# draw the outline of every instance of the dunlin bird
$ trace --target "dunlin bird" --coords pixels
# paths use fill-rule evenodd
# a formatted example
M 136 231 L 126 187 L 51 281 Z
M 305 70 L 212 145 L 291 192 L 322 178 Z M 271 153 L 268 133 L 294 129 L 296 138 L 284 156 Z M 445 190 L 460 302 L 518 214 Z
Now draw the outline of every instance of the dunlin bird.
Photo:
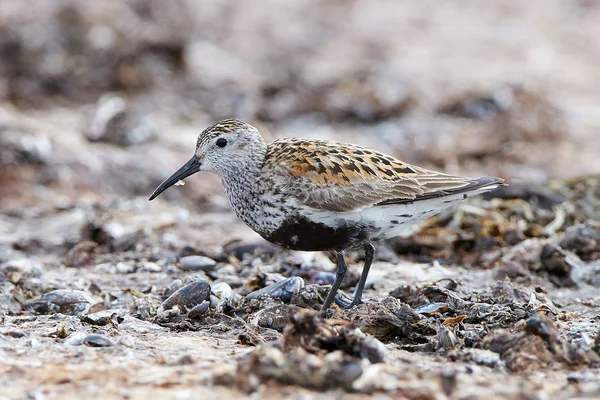
M 491 190 L 504 182 L 499 178 L 473 178 L 444 174 L 408 164 L 385 154 L 355 145 L 330 141 L 286 138 L 267 143 L 256 128 L 239 120 L 230 119 L 219 122 L 199 133 L 195 153 L 189 161 L 156 188 L 151 196 L 150 201 L 179 181 L 199 171 L 209 171 L 219 175 L 226 194 L 237 216 L 265 239 L 289 249 L 304 251 L 334 251 L 337 259 L 336 278 L 321 308 L 320 315 L 324 315 L 330 306 L 347 271 L 344 253 L 347 249 L 365 247 L 365 264 L 352 302 L 337 301 L 344 307 L 351 307 L 361 303 L 362 294 L 374 255 L 375 249 L 372 243 L 397 236 L 426 219 L 470 197 Z

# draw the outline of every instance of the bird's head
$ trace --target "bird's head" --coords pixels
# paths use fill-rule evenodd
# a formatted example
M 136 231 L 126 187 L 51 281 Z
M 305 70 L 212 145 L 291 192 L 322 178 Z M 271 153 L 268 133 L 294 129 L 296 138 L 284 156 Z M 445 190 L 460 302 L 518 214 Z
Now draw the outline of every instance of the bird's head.
M 157 187 L 149 199 L 152 200 L 172 185 L 199 171 L 206 171 L 215 173 L 222 178 L 229 175 L 242 173 L 249 168 L 255 167 L 262 162 L 262 158 L 266 149 L 266 144 L 257 129 L 251 125 L 235 119 L 227 119 L 219 122 L 205 129 L 198 137 L 195 153 L 189 161 Z

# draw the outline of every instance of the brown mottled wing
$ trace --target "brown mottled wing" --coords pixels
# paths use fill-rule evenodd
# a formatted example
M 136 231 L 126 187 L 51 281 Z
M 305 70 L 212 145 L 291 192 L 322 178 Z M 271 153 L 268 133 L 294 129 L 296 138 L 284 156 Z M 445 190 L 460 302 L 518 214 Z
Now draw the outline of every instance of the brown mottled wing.
M 310 207 L 333 211 L 349 211 L 377 204 L 391 204 L 438 196 L 451 193 L 473 184 L 474 179 L 448 175 L 409 165 L 387 155 L 354 145 L 327 141 L 318 141 L 295 139 L 281 139 L 272 142 L 269 146 L 263 167 L 267 176 L 272 177 L 274 185 L 281 190 L 291 194 Z

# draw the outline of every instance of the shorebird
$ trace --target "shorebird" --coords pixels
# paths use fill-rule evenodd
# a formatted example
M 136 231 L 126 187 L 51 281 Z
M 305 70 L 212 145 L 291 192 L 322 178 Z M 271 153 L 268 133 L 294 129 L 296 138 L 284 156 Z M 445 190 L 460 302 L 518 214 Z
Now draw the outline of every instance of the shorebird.
M 336 256 L 336 270 L 335 279 L 318 314 L 324 316 L 332 303 L 348 268 L 343 254 L 348 249 L 364 247 L 366 260 L 352 302 L 336 299 L 345 309 L 362 303 L 362 294 L 375 253 L 374 242 L 398 236 L 430 217 L 468 198 L 488 191 L 502 184 L 504 179 L 491 177 L 473 178 L 445 174 L 414 166 L 379 152 L 352 144 L 331 141 L 285 138 L 267 143 L 256 128 L 249 124 L 235 119 L 227 119 L 210 126 L 199 134 L 195 152 L 191 159 L 157 187 L 150 197 L 150 201 L 174 184 L 199 171 L 213 172 L 219 176 L 226 195 L 238 217 L 266 240 L 292 250 L 307 251 L 333 251 Z

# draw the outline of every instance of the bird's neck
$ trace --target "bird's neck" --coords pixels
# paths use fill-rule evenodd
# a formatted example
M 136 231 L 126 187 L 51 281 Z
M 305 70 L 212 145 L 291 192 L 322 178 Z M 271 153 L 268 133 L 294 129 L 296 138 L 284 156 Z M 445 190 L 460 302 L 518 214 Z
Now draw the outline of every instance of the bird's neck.
M 248 145 L 249 149 L 245 152 L 246 156 L 241 158 L 221 169 L 220 174 L 223 186 L 229 199 L 233 203 L 234 198 L 241 196 L 243 197 L 247 194 L 251 194 L 260 178 L 262 167 L 267 150 L 267 145 L 263 141 L 254 143 Z
M 262 174 L 262 167 L 264 158 L 266 154 L 266 145 L 253 149 L 252 159 L 246 159 L 241 162 L 234 168 L 230 169 L 221 175 L 222 184 L 226 195 L 232 207 L 239 218 L 256 231 L 260 231 L 261 219 L 260 211 L 264 204 L 264 192 L 265 183 Z

